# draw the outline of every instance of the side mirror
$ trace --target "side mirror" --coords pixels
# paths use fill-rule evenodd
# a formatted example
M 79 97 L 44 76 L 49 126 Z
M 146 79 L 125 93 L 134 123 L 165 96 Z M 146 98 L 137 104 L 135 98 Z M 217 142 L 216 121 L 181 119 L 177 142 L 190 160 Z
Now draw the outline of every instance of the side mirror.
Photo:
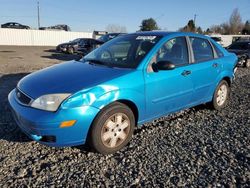
M 175 66 L 172 62 L 168 61 L 160 61 L 155 64 L 153 64 L 153 69 L 156 70 L 154 69 L 161 70 L 171 70 L 175 69 Z

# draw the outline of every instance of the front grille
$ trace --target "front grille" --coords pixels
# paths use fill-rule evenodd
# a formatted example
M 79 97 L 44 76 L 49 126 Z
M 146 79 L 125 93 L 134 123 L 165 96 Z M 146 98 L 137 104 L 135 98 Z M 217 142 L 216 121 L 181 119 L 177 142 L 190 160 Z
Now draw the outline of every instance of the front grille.
M 19 101 L 21 103 L 27 105 L 29 105 L 32 99 L 25 94 L 17 88 L 16 89 L 16 97 Z
M 41 140 L 39 141 L 51 143 L 55 143 L 56 141 L 56 137 L 54 136 L 42 136 Z

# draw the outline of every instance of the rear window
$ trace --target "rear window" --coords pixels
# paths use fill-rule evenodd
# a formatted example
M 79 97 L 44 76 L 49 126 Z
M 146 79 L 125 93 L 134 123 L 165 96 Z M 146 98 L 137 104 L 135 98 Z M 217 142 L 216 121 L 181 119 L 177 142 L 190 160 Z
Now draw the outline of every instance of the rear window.
M 215 45 L 213 45 L 214 48 L 216 53 L 219 58 L 224 56 L 224 55 L 220 49 Z
M 190 37 L 190 40 L 192 47 L 194 55 L 195 62 L 200 62 L 209 60 L 214 59 L 214 57 L 213 50 L 208 40 L 201 38 L 194 37 Z

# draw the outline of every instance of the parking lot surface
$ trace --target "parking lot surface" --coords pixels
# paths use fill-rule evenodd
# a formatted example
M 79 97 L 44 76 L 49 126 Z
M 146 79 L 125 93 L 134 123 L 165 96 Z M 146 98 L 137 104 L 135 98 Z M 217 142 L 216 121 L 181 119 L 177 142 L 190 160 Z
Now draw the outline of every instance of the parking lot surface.
M 111 155 L 105 156 L 91 152 L 85 147 L 56 148 L 44 146 L 28 139 L 19 129 L 14 122 L 8 107 L 7 96 L 21 78 L 31 72 L 59 63 L 76 58 L 77 56 L 57 53 L 53 47 L 22 47 L 0 46 L 0 175 L 0 187 L 15 187 L 25 185 L 32 187 L 44 186 L 65 187 L 79 186 L 90 187 L 154 187 L 184 186 L 189 187 L 249 187 L 250 181 L 250 69 L 238 68 L 235 81 L 232 86 L 231 98 L 227 107 L 221 111 L 215 111 L 210 109 L 205 105 L 189 109 L 176 114 L 161 118 L 136 129 L 132 141 L 123 150 Z

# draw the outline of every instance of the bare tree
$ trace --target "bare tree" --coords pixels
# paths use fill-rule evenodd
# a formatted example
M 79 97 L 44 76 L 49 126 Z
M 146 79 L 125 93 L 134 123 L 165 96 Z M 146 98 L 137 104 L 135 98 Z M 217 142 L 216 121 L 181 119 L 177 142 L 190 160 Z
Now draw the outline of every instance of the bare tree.
M 209 30 L 211 33 L 219 34 L 223 34 L 223 30 L 221 26 L 222 25 L 214 25 L 210 27 Z
M 106 31 L 110 33 L 127 33 L 127 30 L 125 26 L 121 26 L 117 24 L 110 24 L 106 26 Z
M 238 8 L 234 9 L 230 17 L 229 22 L 230 34 L 239 34 L 241 31 L 243 27 L 243 25 L 241 17 L 238 9 L 236 9 Z
M 227 34 L 232 34 L 231 31 L 231 26 L 227 23 L 222 23 L 220 26 L 222 30 L 221 33 L 222 34 L 229 35 Z
M 241 17 L 238 9 L 234 9 L 232 13 L 228 22 L 223 23 L 219 25 L 214 25 L 210 27 L 210 31 L 213 33 L 224 34 L 240 34 L 243 28 L 243 25 Z

